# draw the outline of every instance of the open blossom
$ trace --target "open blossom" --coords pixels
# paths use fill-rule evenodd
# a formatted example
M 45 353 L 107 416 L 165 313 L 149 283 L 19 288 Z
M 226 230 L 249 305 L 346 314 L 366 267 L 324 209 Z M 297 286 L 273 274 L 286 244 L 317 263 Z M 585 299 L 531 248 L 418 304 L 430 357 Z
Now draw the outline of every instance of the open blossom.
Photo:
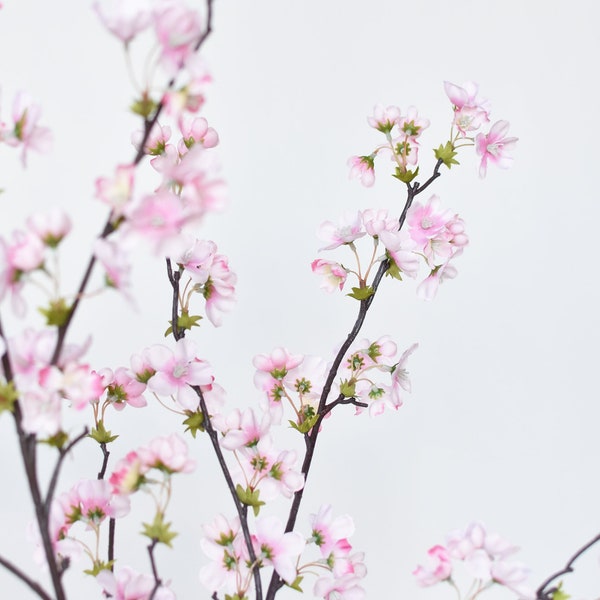
M 450 556 L 447 550 L 443 546 L 437 545 L 429 549 L 427 553 L 427 558 L 424 565 L 419 565 L 412 573 L 416 578 L 420 586 L 430 586 L 447 579 L 451 576 L 452 570 L 452 564 Z
M 201 360 L 196 357 L 196 347 L 193 341 L 187 338 L 182 338 L 176 342 L 174 350 L 161 345 L 155 345 L 146 350 L 146 355 L 155 374 L 148 381 L 148 389 L 160 395 L 167 396 L 174 395 L 178 404 L 184 409 L 195 411 L 199 403 L 198 395 L 190 386 L 210 385 L 214 379 L 211 368 L 206 361 Z
M 211 148 L 217 145 L 219 140 L 217 132 L 211 127 L 209 127 L 206 119 L 202 117 L 197 117 L 190 121 L 182 116 L 180 127 L 183 138 L 179 148 L 180 153 L 185 153 L 185 151 L 195 144 L 200 144 L 205 148 Z
M 441 208 L 441 202 L 438 196 L 432 195 L 424 205 L 418 202 L 414 203 L 409 210 L 407 214 L 407 222 L 411 238 L 415 241 L 421 251 L 429 240 L 439 235 L 445 228 L 447 223 L 451 220 L 453 216 L 450 210 Z
M 513 159 L 509 154 L 514 148 L 519 138 L 513 137 L 506 137 L 509 127 L 509 122 L 500 120 L 494 124 L 488 134 L 479 133 L 475 139 L 475 147 L 477 154 L 481 156 L 481 160 L 479 172 L 480 177 L 485 177 L 487 170 L 488 161 L 501 168 L 508 168 L 512 163 Z
M 360 211 L 355 214 L 345 213 L 337 225 L 330 221 L 327 221 L 321 224 L 318 230 L 318 237 L 328 244 L 318 251 L 334 249 L 344 244 L 348 244 L 365 235 L 362 226 L 362 217 Z
M 117 165 L 114 176 L 110 178 L 106 177 L 98 178 L 95 183 L 96 191 L 96 197 L 108 205 L 113 212 L 113 217 L 118 217 L 122 216 L 126 205 L 131 201 L 134 183 L 135 169 L 134 165 L 129 164 L 127 165 Z
M 116 463 L 114 470 L 109 479 L 113 494 L 127 495 L 136 491 L 144 483 L 144 473 L 148 471 L 148 466 L 143 464 L 137 452 L 131 451 L 125 457 Z
M 449 262 L 454 258 L 458 256 L 462 253 L 462 248 L 458 248 L 444 263 L 433 268 L 429 276 L 421 282 L 417 288 L 417 296 L 421 299 L 429 301 L 435 298 L 440 284 L 448 279 L 452 279 L 456 277 L 458 273 L 457 269 Z
M 316 259 L 311 264 L 312 271 L 317 274 L 322 276 L 322 282 L 320 287 L 330 293 L 337 289 L 342 290 L 347 277 L 347 271 L 342 265 L 336 262 L 322 259 Z
M 417 139 L 430 124 L 430 120 L 423 118 L 419 118 L 417 108 L 413 106 L 408 107 L 406 115 L 398 117 L 398 128 L 403 139 L 413 144 L 417 144 Z
M 333 518 L 333 509 L 331 505 L 322 505 L 317 514 L 310 515 L 311 529 L 311 541 L 315 543 L 319 548 L 322 556 L 327 557 L 341 539 L 346 541 L 348 537 L 352 536 L 355 529 L 353 519 L 348 515 L 344 515 Z
M 478 96 L 478 87 L 476 83 L 472 82 L 465 82 L 462 87 L 446 81 L 444 84 L 445 90 L 454 107 L 454 123 L 463 136 L 478 129 L 483 125 L 489 121 L 489 109 L 488 102 Z
M 27 227 L 47 246 L 52 247 L 56 247 L 65 236 L 70 232 L 72 224 L 70 218 L 62 209 L 56 207 L 44 213 L 37 212 L 29 216 L 27 220 Z
M 397 123 L 400 118 L 401 114 L 400 108 L 396 106 L 383 107 L 383 105 L 379 104 L 375 106 L 373 117 L 368 117 L 368 122 L 370 126 L 384 133 L 389 133 Z
M 284 527 L 277 517 L 271 516 L 256 519 L 256 534 L 252 536 L 257 557 L 267 565 L 272 565 L 283 580 L 290 584 L 294 582 L 297 576 L 296 562 L 305 545 L 305 541 L 301 534 L 294 532 L 285 533 Z
M 195 467 L 195 460 L 188 458 L 188 448 L 186 443 L 178 434 L 174 433 L 168 436 L 159 437 L 152 440 L 149 445 L 139 448 L 136 453 L 141 463 L 141 470 L 153 468 L 161 470 L 171 474 L 176 472 L 187 473 L 191 472 Z
M 348 159 L 348 166 L 351 166 L 349 177 L 359 179 L 362 184 L 366 187 L 372 187 L 375 181 L 374 164 L 374 160 L 372 156 L 353 156 Z
M 339 578 L 327 577 L 321 577 L 316 581 L 313 592 L 315 596 L 322 597 L 326 600 L 362 600 L 367 597 L 365 591 L 361 584 L 361 577 L 352 574 L 348 574 Z
M 151 0 L 97 0 L 93 3 L 93 7 L 104 26 L 114 35 L 126 44 L 130 42 L 137 34 L 147 28 L 152 22 Z

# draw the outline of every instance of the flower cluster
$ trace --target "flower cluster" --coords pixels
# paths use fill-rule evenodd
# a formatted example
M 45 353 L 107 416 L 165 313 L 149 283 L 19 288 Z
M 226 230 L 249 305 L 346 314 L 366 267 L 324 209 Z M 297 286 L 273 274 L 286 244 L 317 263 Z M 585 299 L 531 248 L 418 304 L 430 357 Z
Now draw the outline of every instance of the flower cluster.
M 509 559 L 518 549 L 497 534 L 487 532 L 481 523 L 472 523 L 464 531 L 458 530 L 451 532 L 447 537 L 446 546 L 436 545 L 429 549 L 426 562 L 415 569 L 413 573 L 421 586 L 430 586 L 446 580 L 457 589 L 460 598 L 463 598 L 453 578 L 454 562 L 460 561 L 468 575 L 474 580 L 468 594 L 464 596 L 464 600 L 472 600 L 483 591 L 495 584 L 499 584 L 518 594 L 520 598 L 531 599 L 535 598 L 535 594 L 526 581 L 529 571 L 523 564 Z
M 312 271 L 323 278 L 321 287 L 330 292 L 336 289 L 342 290 L 349 274 L 356 275 L 358 285 L 350 295 L 360 300 L 369 296 L 368 277 L 374 265 L 386 259 L 391 260 L 388 274 L 400 279 L 403 274 L 412 278 L 417 276 L 421 258 L 430 272 L 417 289 L 418 296 L 429 301 L 436 295 L 439 284 L 444 280 L 456 276 L 456 268 L 449 262 L 460 254 L 469 241 L 464 229 L 464 222 L 459 216 L 441 208 L 439 199 L 432 195 L 425 204 L 414 202 L 406 214 L 407 229 L 400 230 L 399 217 L 390 216 L 385 209 L 376 210 L 370 209 L 352 215 L 346 214 L 337 225 L 329 221 L 324 222 L 319 229 L 319 237 L 327 243 L 319 250 L 332 250 L 346 245 L 353 253 L 357 262 L 356 270 L 334 261 L 316 259 L 312 264 Z M 369 264 L 363 268 L 354 242 L 366 235 L 371 236 L 373 245 Z M 384 254 L 377 256 L 377 250 L 381 242 Z

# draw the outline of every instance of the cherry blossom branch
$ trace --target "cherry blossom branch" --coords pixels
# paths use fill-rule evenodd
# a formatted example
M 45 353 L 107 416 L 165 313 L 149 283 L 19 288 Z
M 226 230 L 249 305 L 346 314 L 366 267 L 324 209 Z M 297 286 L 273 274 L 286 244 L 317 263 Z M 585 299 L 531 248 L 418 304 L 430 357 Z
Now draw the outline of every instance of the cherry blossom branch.
M 155 582 L 153 589 L 150 595 L 149 600 L 154 600 L 155 595 L 159 588 L 162 584 L 162 581 L 159 576 L 155 562 L 153 551 L 157 543 L 157 539 L 153 539 L 147 548 L 151 565 L 152 572 Z
M 565 567 L 554 573 L 543 582 L 536 591 L 536 600 L 552 600 L 553 595 L 558 589 L 555 585 L 547 590 L 545 589 L 549 584 L 562 575 L 568 574 L 574 571 L 573 565 L 579 557 L 581 557 L 588 550 L 597 543 L 600 542 L 600 533 L 578 550 L 568 561 Z
M 64 323 L 58 327 L 58 336 L 51 362 L 52 366 L 56 364 L 60 356 L 67 332 L 71 322 L 86 289 L 96 261 L 96 256 L 92 254 L 79 287 L 76 297 Z M 144 148 L 152 130 L 164 108 L 164 101 L 160 100 L 151 119 L 144 119 L 144 132 L 132 164 L 136 166 L 140 163 L 145 156 Z M 207 25 L 194 47 L 194 52 L 198 51 L 212 32 L 213 0 L 207 0 Z M 112 219 L 113 216 L 112 211 L 98 239 L 104 239 L 110 235 L 115 229 Z M 171 90 L 175 84 L 176 75 L 168 83 L 165 91 Z
M 204 416 L 203 426 L 210 440 L 240 520 L 240 526 L 242 530 L 248 554 L 250 564 L 254 565 L 253 571 L 256 593 L 256 600 L 262 600 L 262 582 L 247 519 L 247 508 L 240 500 L 237 494 L 236 488 L 219 443 L 219 435 L 212 425 L 205 399 L 200 386 L 189 386 L 194 390 L 198 397 L 201 411 Z M 173 289 L 172 300 L 172 332 L 176 341 L 185 338 L 185 330 L 177 328 L 179 295 L 180 272 L 172 269 L 171 262 L 167 258 L 167 271 L 169 280 Z
M 12 573 L 32 590 L 43 600 L 52 600 L 45 590 L 36 582 L 30 578 L 22 571 L 8 560 L 0 556 L 0 564 Z
M 327 400 L 342 361 L 348 350 L 358 335 L 384 275 L 390 267 L 390 259 L 385 259 L 381 263 L 371 285 L 372 293 L 368 298 L 361 300 L 357 317 L 352 328 L 337 354 L 330 369 L 322 391 L 317 410 L 319 417 L 309 433 L 305 435 L 306 450 L 301 470 L 305 479 L 305 486 L 296 492 L 295 491 L 285 531 L 288 532 L 292 531 L 296 522 L 313 457 L 322 420 L 337 404 L 358 404 L 354 398 L 346 398 L 344 402 L 340 397 L 327 406 Z M 413 184 L 407 183 L 407 197 L 399 221 L 398 231 L 402 229 L 408 212 L 416 195 L 428 188 L 441 174 L 439 170 L 444 160 L 438 159 L 431 175 L 422 186 L 417 181 Z M 274 571 L 267 591 L 266 600 L 273 600 L 278 590 L 282 587 L 283 583 L 278 574 Z

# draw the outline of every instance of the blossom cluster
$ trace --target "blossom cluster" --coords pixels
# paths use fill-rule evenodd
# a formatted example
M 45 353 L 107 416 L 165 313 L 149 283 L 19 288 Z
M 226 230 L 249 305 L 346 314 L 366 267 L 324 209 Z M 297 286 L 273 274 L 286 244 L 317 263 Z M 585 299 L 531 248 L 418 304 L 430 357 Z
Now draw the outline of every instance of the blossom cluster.
M 529 571 L 522 563 L 509 559 L 518 549 L 497 534 L 488 532 L 481 523 L 472 523 L 464 531 L 456 530 L 448 534 L 446 545 L 436 545 L 429 549 L 426 562 L 412 572 L 421 586 L 429 586 L 445 581 L 457 588 L 453 576 L 456 562 L 462 563 L 465 571 L 474 581 L 464 600 L 473 600 L 479 593 L 495 584 L 499 584 L 516 593 L 520 598 L 529 599 L 535 598 L 535 594 L 526 581 Z M 463 597 L 459 591 L 459 597 Z
M 259 568 L 271 566 L 288 585 L 299 590 L 306 573 L 318 570 L 327 572 L 315 580 L 313 591 L 316 596 L 331 600 L 342 598 L 362 599 L 366 596 L 360 580 L 366 575 L 363 553 L 355 553 L 348 539 L 354 532 L 354 523 L 348 515 L 334 517 L 331 505 L 322 505 L 318 513 L 310 515 L 311 533 L 307 538 L 297 531 L 285 532 L 280 520 L 273 516 L 256 519 L 252 542 Z M 251 582 L 250 575 L 253 565 L 249 559 L 247 549 L 241 534 L 239 518 L 228 519 L 219 514 L 211 523 L 204 526 L 205 536 L 202 540 L 202 549 L 212 561 L 200 571 L 200 580 L 210 591 L 223 591 L 231 596 L 235 594 L 240 598 L 245 597 Z M 315 547 L 316 557 L 304 563 L 302 557 L 311 546 Z
M 348 246 L 355 256 L 357 265 L 355 270 L 335 261 L 316 259 L 312 264 L 312 271 L 323 277 L 321 287 L 330 292 L 336 289 L 342 290 L 349 274 L 355 274 L 359 288 L 353 288 L 356 299 L 364 299 L 355 290 L 367 289 L 367 278 L 374 264 L 389 259 L 392 267 L 387 273 L 401 279 L 402 274 L 416 279 L 421 259 L 429 271 L 427 277 L 417 286 L 418 297 L 429 300 L 435 297 L 440 283 L 456 276 L 457 272 L 451 260 L 460 255 L 468 242 L 463 220 L 451 211 L 442 208 L 439 198 L 433 194 L 424 204 L 415 201 L 406 214 L 407 229 L 400 229 L 399 217 L 390 216 L 386 209 L 375 210 L 370 209 L 354 214 L 344 215 L 338 224 L 326 220 L 319 228 L 319 237 L 328 244 L 319 250 L 332 250 L 342 246 Z M 365 235 L 372 237 L 372 256 L 365 270 L 362 266 L 354 242 Z M 385 252 L 378 257 L 377 251 L 381 242 Z

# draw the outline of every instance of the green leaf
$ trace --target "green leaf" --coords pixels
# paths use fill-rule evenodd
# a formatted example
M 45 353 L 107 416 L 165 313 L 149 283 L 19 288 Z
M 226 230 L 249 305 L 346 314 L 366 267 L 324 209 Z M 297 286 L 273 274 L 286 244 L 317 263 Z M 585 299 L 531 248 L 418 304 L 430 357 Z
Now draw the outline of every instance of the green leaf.
M 100 444 L 104 443 L 105 444 L 110 443 L 119 437 L 116 435 L 112 435 L 110 431 L 106 430 L 103 421 L 99 421 L 97 428 L 93 428 L 89 436 Z
M 225 600 L 248 600 L 248 597 L 246 596 L 241 597 L 237 594 L 231 595 L 225 594 Z
M 63 431 L 59 431 L 59 432 L 52 436 L 48 438 L 40 440 L 40 442 L 59 449 L 63 448 L 69 440 L 68 434 Z
M 6 411 L 13 412 L 15 403 L 18 398 L 18 393 L 16 389 L 13 381 L 9 382 L 0 383 L 0 413 Z
M 386 272 L 385 273 L 386 276 L 389 276 L 398 280 L 402 281 L 401 272 L 401 271 L 398 266 L 394 261 L 393 259 L 389 258 L 389 266 Z
M 445 145 L 440 145 L 438 149 L 434 149 L 435 156 L 438 160 L 442 160 L 445 165 L 450 169 L 453 164 L 460 164 L 454 158 L 457 154 L 452 143 L 453 142 L 448 141 Z
M 350 398 L 354 397 L 355 393 L 356 382 L 353 378 L 349 380 L 345 380 L 341 382 L 340 389 L 340 393 L 345 397 Z
M 199 326 L 199 322 L 203 317 L 199 315 L 191 315 L 184 309 L 178 317 L 177 321 L 177 325 L 180 330 L 190 330 L 192 327 Z M 168 329 L 165 332 L 164 337 L 166 337 L 173 332 L 172 321 L 169 321 L 170 325 Z
M 404 170 L 399 167 L 396 167 L 396 170 L 392 177 L 394 177 L 405 183 L 409 183 L 416 178 L 419 172 L 419 167 L 416 168 L 415 171 L 409 170 Z
M 303 591 L 300 586 L 300 585 L 303 580 L 303 576 L 298 576 L 294 581 L 292 584 L 287 584 L 289 588 L 296 590 L 300 592 L 304 592 Z
M 259 500 L 259 490 L 254 490 L 249 487 L 245 489 L 238 483 L 236 486 L 236 493 L 239 499 L 244 505 L 253 507 L 254 516 L 258 516 L 260 509 L 265 503 L 265 502 Z
M 288 421 L 291 427 L 303 434 L 305 434 L 309 432 L 318 420 L 319 415 L 316 414 L 309 418 L 304 418 L 301 423 L 297 423 L 291 420 Z
M 164 544 L 171 548 L 172 546 L 171 542 L 178 534 L 175 532 L 171 531 L 171 523 L 166 523 L 164 520 L 164 516 L 161 512 L 157 512 L 152 524 L 142 523 L 144 529 L 141 533 L 153 541 Z
M 204 419 L 204 414 L 200 410 L 193 412 L 188 410 L 186 412 L 187 418 L 182 422 L 186 427 L 185 431 L 190 431 L 193 437 L 195 438 L 198 431 L 202 432 L 206 431 L 203 425 Z
M 356 299 L 360 301 L 364 300 L 368 298 L 374 294 L 374 292 L 371 286 L 367 286 L 363 287 L 352 287 L 352 293 L 345 294 L 348 296 Z
M 562 580 L 558 585 L 554 592 L 552 594 L 552 600 L 567 600 L 572 597 L 570 596 L 572 595 L 565 593 L 562 587 L 563 583 Z
M 59 327 L 65 324 L 71 312 L 71 306 L 67 304 L 64 298 L 59 298 L 59 299 L 51 301 L 48 308 L 40 308 L 38 309 L 41 314 L 46 317 L 46 325 Z
M 84 573 L 96 577 L 101 571 L 106 570 L 110 570 L 113 565 L 114 565 L 115 561 L 113 560 L 105 562 L 98 560 L 94 560 L 92 569 L 84 570 Z
M 150 116 L 157 108 L 157 104 L 149 97 L 147 93 L 143 93 L 142 97 L 139 99 L 134 101 L 130 108 L 133 113 L 139 115 L 145 119 L 148 119 Z

